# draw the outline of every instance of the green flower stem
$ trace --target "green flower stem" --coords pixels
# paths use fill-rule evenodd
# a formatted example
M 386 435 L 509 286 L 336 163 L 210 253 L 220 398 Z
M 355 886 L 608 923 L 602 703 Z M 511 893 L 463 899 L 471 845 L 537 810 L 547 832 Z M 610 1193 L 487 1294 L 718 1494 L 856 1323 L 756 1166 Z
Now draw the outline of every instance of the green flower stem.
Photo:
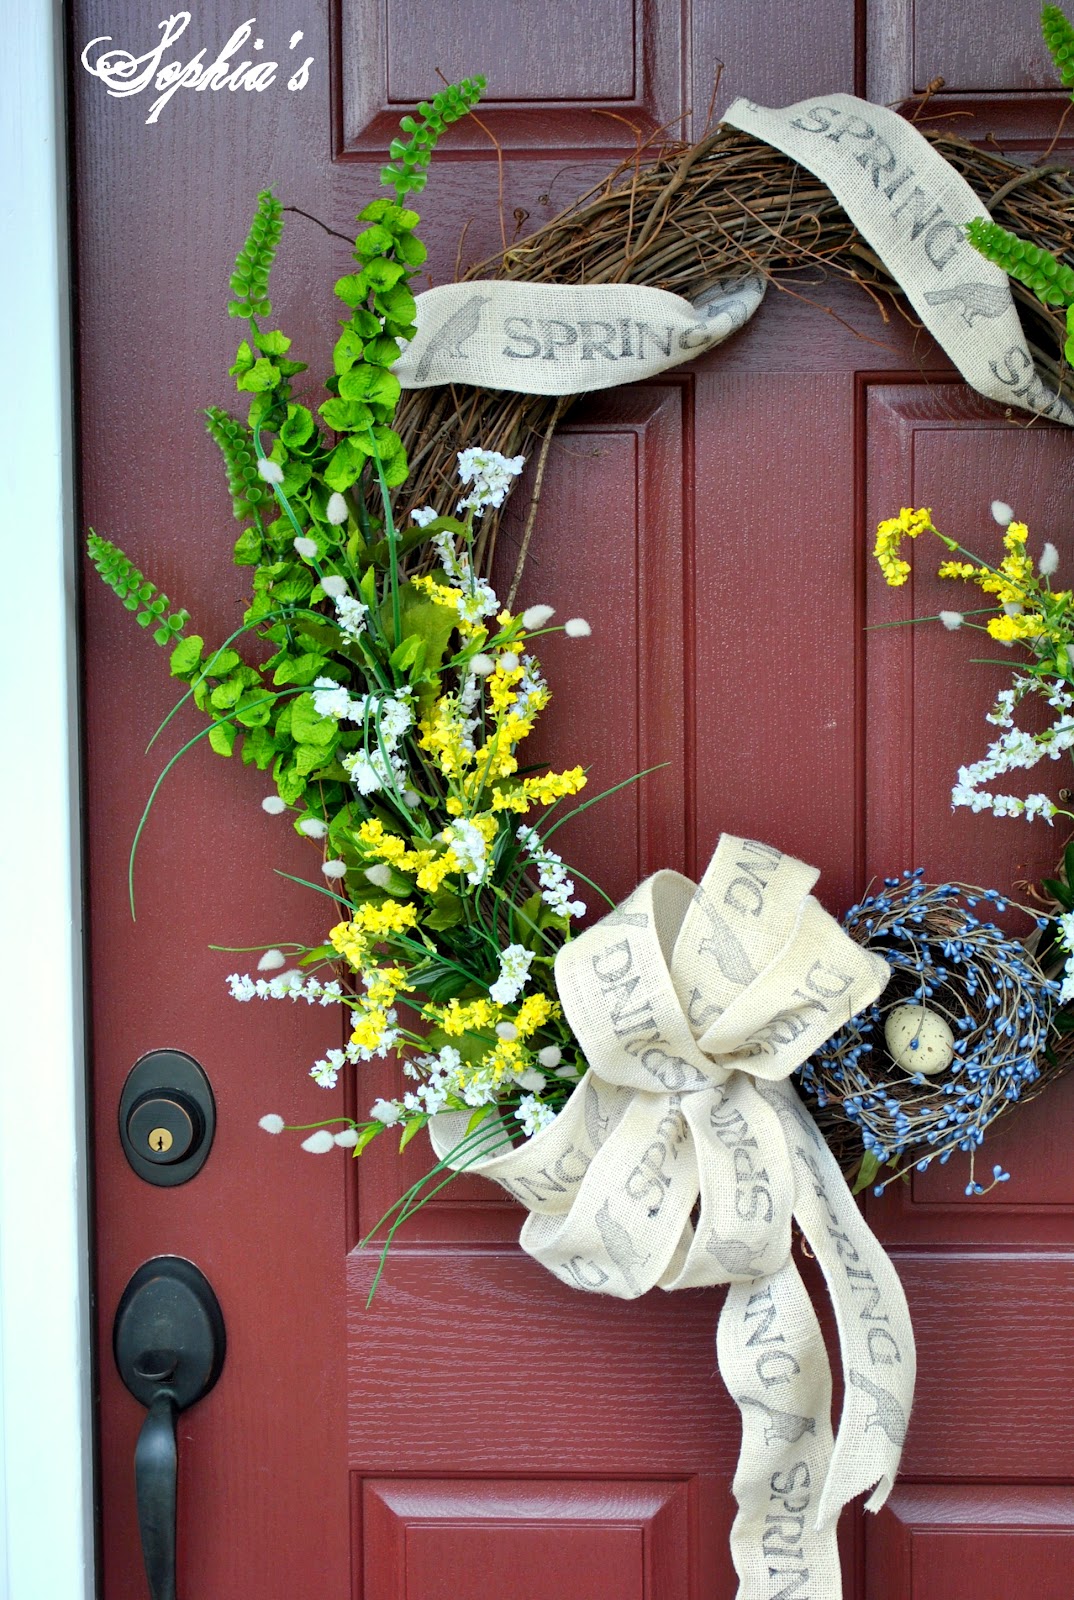
M 132 920 L 136 920 L 134 889 L 134 867 L 137 848 L 155 798 L 168 774 L 186 752 L 202 739 L 208 736 L 214 726 L 223 723 L 234 722 L 238 712 L 224 716 L 214 717 L 207 727 L 202 729 L 182 746 L 165 765 L 153 786 L 133 838 L 128 865 L 128 889 Z M 243 708 L 244 713 L 259 705 L 275 701 L 291 694 L 305 692 L 293 689 L 267 695 Z
M 639 772 L 575 807 L 542 833 L 539 825 L 535 825 L 535 830 L 544 843 L 566 823 L 602 800 L 637 782 L 654 772 L 669 766 L 670 762 L 662 762 Z

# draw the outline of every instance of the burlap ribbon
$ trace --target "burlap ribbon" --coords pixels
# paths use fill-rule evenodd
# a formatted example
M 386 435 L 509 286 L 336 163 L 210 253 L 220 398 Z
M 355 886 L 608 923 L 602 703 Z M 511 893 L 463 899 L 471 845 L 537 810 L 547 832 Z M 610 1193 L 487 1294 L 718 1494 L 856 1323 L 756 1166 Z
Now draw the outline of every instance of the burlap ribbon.
M 982 199 L 910 122 L 886 108 L 843 94 L 819 95 L 779 110 L 735 100 L 722 120 L 771 144 L 822 179 L 904 291 L 925 325 L 972 387 L 993 400 L 1072 425 L 1074 410 L 1033 366 L 1005 273 L 976 252 L 965 238 L 964 223 L 988 212 Z M 694 302 L 651 287 L 612 283 L 556 285 L 500 280 L 477 280 L 438 287 L 417 296 L 417 333 L 392 368 L 405 388 L 458 383 L 547 395 L 567 395 L 637 381 L 705 352 L 742 327 L 762 302 L 766 280 L 750 272 L 712 286 Z
M 569 1286 L 631 1299 L 650 1290 L 730 1284 L 716 1339 L 720 1371 L 741 1412 L 744 1442 L 733 1486 L 739 1505 L 731 1549 L 741 1581 L 740 1600 L 769 1600 L 781 1593 L 837 1600 L 841 1593 L 835 1524 L 845 1502 L 876 1485 L 867 1507 L 878 1510 L 894 1482 L 913 1393 L 916 1353 L 905 1299 L 893 1268 L 862 1218 L 832 1156 L 788 1078 L 823 1041 L 879 994 L 888 978 L 887 964 L 853 942 L 810 894 L 817 871 L 765 845 L 724 835 L 700 886 L 674 872 L 657 873 L 605 918 L 564 946 L 556 960 L 556 980 L 566 1016 L 589 1062 L 585 1075 L 553 1123 L 516 1149 L 501 1126 L 484 1124 L 477 1157 L 464 1113 L 435 1117 L 429 1129 L 440 1158 L 498 1181 L 531 1211 L 520 1233 L 523 1248 Z M 817 1318 L 790 1251 L 793 1216 L 822 1267 L 833 1300 L 842 1351 L 845 1394 L 838 1436 L 831 1434 L 831 1374 Z

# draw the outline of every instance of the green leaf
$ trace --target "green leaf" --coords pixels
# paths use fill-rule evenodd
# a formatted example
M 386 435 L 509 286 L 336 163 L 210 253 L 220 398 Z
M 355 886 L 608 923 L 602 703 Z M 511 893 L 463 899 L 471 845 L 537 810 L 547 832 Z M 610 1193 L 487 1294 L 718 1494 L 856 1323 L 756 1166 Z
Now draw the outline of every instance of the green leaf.
M 426 643 L 424 639 L 416 634 L 412 634 L 391 652 L 390 664 L 398 673 L 408 673 L 419 661 L 424 662 Z
M 399 1149 L 401 1153 L 417 1133 L 426 1126 L 429 1120 L 428 1115 L 423 1114 L 417 1117 L 408 1120 L 400 1141 Z
M 235 542 L 232 558 L 235 564 L 241 566 L 255 566 L 260 561 L 263 549 L 263 541 L 257 527 L 253 526 L 244 530 Z
M 293 701 L 290 728 L 291 735 L 297 743 L 314 745 L 323 751 L 338 735 L 338 725 L 333 718 L 321 716 L 316 712 L 312 696 L 304 693 Z
M 293 341 L 279 330 L 260 330 L 255 331 L 253 336 L 258 348 L 267 355 L 274 356 L 281 356 L 285 354 Z
M 187 679 L 200 669 L 204 639 L 196 635 L 190 635 L 176 645 L 170 657 L 170 675 Z
M 320 414 L 328 426 L 338 432 L 347 432 L 368 427 L 373 420 L 373 414 L 367 405 L 357 399 L 333 397 L 318 408 Z M 345 383 L 357 373 L 368 369 L 357 367 L 340 379 L 341 394 Z
M 281 382 L 281 374 L 277 366 L 268 358 L 260 357 L 252 366 L 237 379 L 236 388 L 242 391 L 261 393 L 275 388 Z
M 237 349 L 234 363 L 229 369 L 229 375 L 239 376 L 250 370 L 254 363 L 254 356 L 248 341 L 242 340 Z
M 276 667 L 273 673 L 273 683 L 277 685 L 295 684 L 300 685 L 309 685 L 319 676 L 326 665 L 326 657 L 317 654 L 307 653 L 296 657 L 285 657 Z
M 232 754 L 238 731 L 232 722 L 218 722 L 209 730 L 208 741 L 211 747 L 217 754 L 228 757 Z
M 401 386 L 398 379 L 383 366 L 363 362 L 341 377 L 339 386 L 340 394 L 347 401 L 364 401 L 394 410 L 401 393 Z M 397 354 L 399 348 L 391 341 Z M 367 415 L 367 421 L 373 419 Z
M 460 897 L 442 888 L 432 897 L 432 909 L 423 916 L 423 925 L 433 931 L 444 931 L 457 925 L 463 918 L 463 903 Z
M 1068 885 L 1051 878 L 1042 879 L 1042 887 L 1056 901 L 1066 909 L 1074 909 L 1074 891 Z
M 416 302 L 414 296 L 404 283 L 398 283 L 393 287 L 375 294 L 374 305 L 387 318 L 398 324 L 408 326 L 413 324 L 416 312 Z
M 403 264 L 378 257 L 368 261 L 361 275 L 368 285 L 376 291 L 388 291 L 393 289 L 406 274 Z
M 324 480 L 330 489 L 339 492 L 343 492 L 352 486 L 361 474 L 367 458 L 367 452 L 363 450 L 354 438 L 346 437 L 334 449 L 324 470 Z
M 353 1156 L 357 1158 L 368 1145 L 386 1125 L 375 1121 L 359 1129 L 357 1141 L 353 1147 Z
M 327 758 L 334 746 L 330 744 L 325 747 L 319 747 L 313 744 L 300 744 L 295 752 L 294 761 L 296 771 L 306 777 L 310 777 L 321 771 Z
M 495 1108 L 491 1105 L 485 1105 L 474 1111 L 469 1120 L 465 1132 L 466 1136 L 474 1132 L 492 1113 Z
M 852 1190 L 853 1195 L 859 1194 L 873 1184 L 881 1165 L 875 1154 L 871 1151 L 866 1151 L 863 1155 Z
M 387 254 L 395 245 L 395 236 L 390 230 L 380 225 L 374 224 L 358 234 L 355 239 L 355 252 L 363 257 L 371 257 Z
M 400 357 L 400 342 L 388 335 L 380 335 L 367 341 L 365 345 L 363 358 L 366 363 L 389 367 Z
M 255 726 L 244 734 L 243 759 L 246 763 L 254 762 L 258 770 L 264 771 L 270 766 L 276 754 L 276 743 L 272 733 L 268 726 Z
M 341 376 L 363 357 L 364 342 L 354 324 L 345 326 L 340 337 L 336 342 L 333 354 L 334 370 L 337 376 Z
M 280 439 L 289 450 L 297 449 L 307 442 L 314 430 L 315 425 L 313 417 L 309 410 L 301 405 L 292 403 L 287 406 L 286 419 L 280 429 Z
M 334 293 L 346 304 L 353 309 L 362 305 L 368 296 L 369 288 L 364 272 L 345 275 L 338 279 L 334 286 Z

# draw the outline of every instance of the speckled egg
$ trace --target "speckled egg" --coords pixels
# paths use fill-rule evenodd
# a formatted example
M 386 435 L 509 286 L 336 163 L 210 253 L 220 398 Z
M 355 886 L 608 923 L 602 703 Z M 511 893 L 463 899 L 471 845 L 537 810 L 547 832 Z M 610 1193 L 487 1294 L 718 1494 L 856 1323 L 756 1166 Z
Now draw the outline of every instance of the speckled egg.
M 949 1066 L 954 1056 L 954 1036 L 946 1020 L 934 1011 L 919 1005 L 903 1004 L 893 1008 L 885 1019 L 885 1042 L 895 1065 L 910 1074 L 937 1075 Z

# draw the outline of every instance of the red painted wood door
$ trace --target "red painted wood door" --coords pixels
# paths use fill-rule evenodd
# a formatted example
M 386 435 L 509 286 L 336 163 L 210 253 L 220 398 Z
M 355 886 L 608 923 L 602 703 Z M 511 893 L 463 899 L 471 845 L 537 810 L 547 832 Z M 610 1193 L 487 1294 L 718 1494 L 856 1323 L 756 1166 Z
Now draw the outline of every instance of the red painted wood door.
M 119 1384 L 108 1350 L 121 1287 L 141 1260 L 168 1251 L 195 1259 L 220 1294 L 231 1344 L 217 1390 L 181 1420 L 180 1588 L 185 1600 L 715 1600 L 735 1593 L 727 1546 L 738 1425 L 715 1371 L 716 1291 L 617 1303 L 572 1294 L 517 1251 L 518 1212 L 491 1188 L 460 1180 L 422 1214 L 398 1246 L 372 1310 L 364 1308 L 372 1260 L 357 1244 L 424 1155 L 314 1158 L 256 1128 L 266 1110 L 299 1122 L 329 1114 L 304 1069 L 328 1045 L 323 1012 L 235 1006 L 214 944 L 261 945 L 318 932 L 319 906 L 273 873 L 309 865 L 289 830 L 259 808 L 265 782 L 197 747 L 168 781 L 142 843 L 137 924 L 126 909 L 126 851 L 162 753 L 143 749 L 174 697 L 155 649 L 92 578 L 85 588 L 87 827 L 91 913 L 103 1596 L 143 1595 L 130 1463 L 142 1413 Z M 734 343 L 649 385 L 607 393 L 576 411 L 555 444 L 524 594 L 590 617 L 592 642 L 546 652 L 558 699 L 548 719 L 558 758 L 593 762 L 597 786 L 661 761 L 664 771 L 585 817 L 568 852 L 616 894 L 659 865 L 700 871 L 721 829 L 764 837 L 822 867 L 822 897 L 837 912 L 874 876 L 910 865 L 1003 886 L 1048 862 L 1054 840 L 1020 825 L 949 812 L 952 772 L 982 750 L 994 682 L 958 636 L 863 630 L 891 607 L 866 554 L 875 519 L 902 504 L 931 503 L 939 524 L 982 535 L 997 494 L 1072 561 L 1073 452 L 1068 434 L 1008 418 L 970 394 L 925 341 L 831 285 L 770 299 Z M 139 0 L 74 0 L 71 13 L 83 519 L 124 546 L 214 639 L 235 626 L 243 596 L 224 484 L 198 408 L 227 400 L 235 329 L 223 314 L 228 272 L 256 191 L 265 185 L 345 234 L 374 189 L 377 163 L 398 114 L 445 74 L 488 73 L 486 120 L 504 146 L 504 214 L 530 228 L 553 214 L 623 152 L 626 121 L 698 130 L 718 58 L 728 63 L 720 91 L 781 105 L 817 89 L 855 90 L 891 102 L 947 78 L 931 108 L 980 138 L 990 126 L 1030 153 L 1048 143 L 1061 107 L 1037 42 L 1036 7 L 816 0 L 790 9 L 771 0 L 511 0 L 435 7 L 412 0 L 266 0 L 244 57 L 285 63 L 265 92 L 176 93 L 147 125 L 151 94 L 111 99 L 77 60 L 95 35 L 140 55 L 156 42 L 157 13 Z M 1074 1322 L 1069 1082 L 1023 1113 L 993 1144 L 1014 1178 L 986 1201 L 966 1201 L 957 1163 L 868 1208 L 897 1259 L 917 1322 L 922 1372 L 901 1485 L 877 1520 L 845 1516 L 846 1594 L 856 1600 L 1066 1600 L 1074 1588 L 1074 1420 L 1068 1398 Z M 220 1108 L 217 1142 L 201 1175 L 180 1189 L 149 1188 L 126 1166 L 115 1131 L 125 1073 L 144 1051 L 167 1044 L 191 1052 L 209 1072 Z M 472 126 L 449 139 L 423 204 L 434 279 L 450 278 L 465 223 L 464 262 L 497 247 L 497 167 Z M 344 244 L 292 217 L 273 299 L 314 372 L 327 367 Z M 167 61 L 219 50 L 245 13 L 207 0 Z M 906 614 L 937 609 L 932 583 L 920 573 Z M 284 80 L 309 55 L 308 86 L 289 92 Z M 371 1071 L 359 1091 L 365 1103 L 385 1086 Z

